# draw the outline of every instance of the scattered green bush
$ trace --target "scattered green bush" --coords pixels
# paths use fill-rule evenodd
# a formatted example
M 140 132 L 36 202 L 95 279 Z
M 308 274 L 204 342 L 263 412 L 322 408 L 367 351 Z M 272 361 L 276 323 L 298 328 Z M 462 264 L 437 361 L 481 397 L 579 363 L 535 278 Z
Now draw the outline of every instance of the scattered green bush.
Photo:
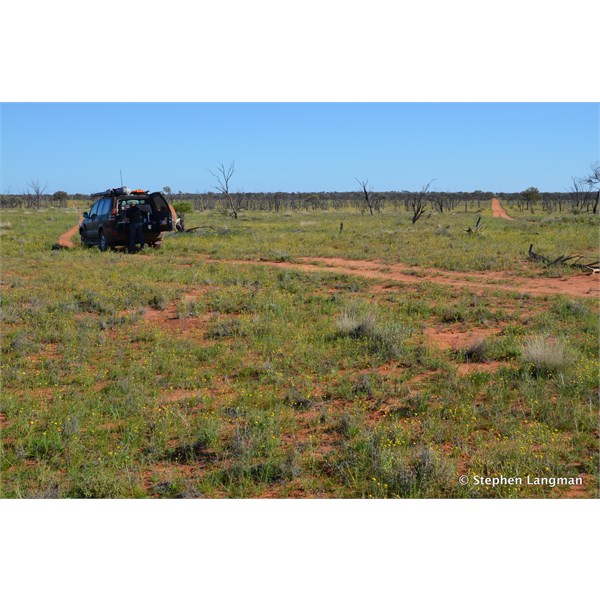
M 179 215 L 193 212 L 193 207 L 191 203 L 189 202 L 183 201 L 173 202 L 173 206 L 175 210 Z

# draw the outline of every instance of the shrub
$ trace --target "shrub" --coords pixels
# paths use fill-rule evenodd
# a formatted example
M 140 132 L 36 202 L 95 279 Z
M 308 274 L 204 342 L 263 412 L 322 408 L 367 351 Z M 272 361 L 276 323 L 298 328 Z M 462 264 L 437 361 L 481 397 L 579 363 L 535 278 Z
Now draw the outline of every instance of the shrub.
M 521 355 L 524 362 L 532 366 L 537 373 L 556 373 L 566 370 L 573 362 L 574 356 L 564 341 L 555 339 L 548 336 L 536 336 L 526 341 L 522 349 Z
M 149 305 L 152 308 L 156 310 L 165 310 L 167 306 L 168 302 L 167 298 L 164 294 L 160 293 L 156 293 L 150 298 Z
M 73 483 L 67 497 L 78 498 L 122 498 L 131 496 L 133 491 L 123 474 L 103 469 L 98 470 L 98 467 L 92 468 L 88 466 L 80 468 L 77 472 L 73 474 Z
M 178 215 L 189 213 L 193 212 L 193 207 L 191 203 L 183 201 L 181 201 L 173 203 L 173 206 Z
M 210 339 L 216 339 L 220 338 L 244 336 L 246 333 L 243 322 L 238 319 L 231 319 L 227 320 L 218 321 L 210 326 L 207 332 L 206 337 Z
M 489 349 L 489 343 L 486 338 L 478 337 L 469 342 L 469 343 L 461 352 L 464 360 L 474 362 L 483 362 L 486 360 Z
M 345 460 L 341 462 L 339 471 L 343 481 L 363 496 L 372 497 L 444 497 L 452 486 L 454 471 L 450 463 L 440 451 L 426 445 L 413 446 L 402 433 L 393 427 L 382 426 L 372 430 L 363 428 L 351 439 L 348 435 L 344 445 Z

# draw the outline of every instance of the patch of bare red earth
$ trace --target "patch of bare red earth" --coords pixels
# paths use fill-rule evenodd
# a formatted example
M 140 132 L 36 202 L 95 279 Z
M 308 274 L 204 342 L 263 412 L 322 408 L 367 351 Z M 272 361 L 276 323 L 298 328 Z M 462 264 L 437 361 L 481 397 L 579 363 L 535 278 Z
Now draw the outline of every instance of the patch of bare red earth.
M 433 328 L 426 328 L 424 332 L 427 339 L 430 344 L 437 347 L 442 350 L 451 350 L 456 351 L 467 348 L 478 341 L 485 339 L 491 335 L 496 335 L 500 333 L 501 329 L 492 327 L 486 328 L 476 328 L 470 327 L 467 332 L 446 329 L 441 331 Z M 467 375 L 477 372 L 483 372 L 494 373 L 507 363 L 500 361 L 487 361 L 483 362 L 478 362 L 462 363 L 457 366 L 457 371 L 459 375 Z
M 206 313 L 198 317 L 194 316 L 185 317 L 178 314 L 179 301 L 169 303 L 164 309 L 146 308 L 143 317 L 144 322 L 151 324 L 176 334 L 194 336 L 205 333 L 207 322 L 215 315 L 211 313 Z M 200 286 L 185 294 L 182 299 L 182 303 L 191 303 L 210 289 L 208 286 Z
M 432 344 L 443 350 L 451 349 L 456 350 L 467 347 L 470 344 L 489 335 L 494 335 L 500 333 L 500 328 L 480 328 L 470 327 L 468 332 L 464 332 L 451 329 L 440 331 L 433 328 L 426 328 L 424 331 L 427 340 Z

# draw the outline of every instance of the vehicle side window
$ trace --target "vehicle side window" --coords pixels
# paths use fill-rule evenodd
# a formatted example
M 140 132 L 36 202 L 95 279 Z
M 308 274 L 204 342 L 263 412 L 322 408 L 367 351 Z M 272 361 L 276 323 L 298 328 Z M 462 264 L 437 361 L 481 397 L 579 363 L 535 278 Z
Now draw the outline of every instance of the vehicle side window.
M 98 210 L 100 203 L 100 201 L 97 201 L 91 208 L 89 213 L 90 217 L 94 216 L 98 214 Z
M 106 198 L 102 200 L 101 205 L 99 211 L 99 215 L 103 216 L 110 212 L 111 198 Z

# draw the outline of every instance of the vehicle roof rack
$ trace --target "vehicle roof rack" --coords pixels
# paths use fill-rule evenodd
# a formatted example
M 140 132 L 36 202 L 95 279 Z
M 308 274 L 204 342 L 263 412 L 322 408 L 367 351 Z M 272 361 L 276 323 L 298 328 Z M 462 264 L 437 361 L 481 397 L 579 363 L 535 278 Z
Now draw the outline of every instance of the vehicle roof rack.
M 113 197 L 117 196 L 128 195 L 131 193 L 129 188 L 125 186 L 121 186 L 123 187 L 109 189 L 103 192 L 93 193 L 89 196 L 92 198 L 108 196 Z

